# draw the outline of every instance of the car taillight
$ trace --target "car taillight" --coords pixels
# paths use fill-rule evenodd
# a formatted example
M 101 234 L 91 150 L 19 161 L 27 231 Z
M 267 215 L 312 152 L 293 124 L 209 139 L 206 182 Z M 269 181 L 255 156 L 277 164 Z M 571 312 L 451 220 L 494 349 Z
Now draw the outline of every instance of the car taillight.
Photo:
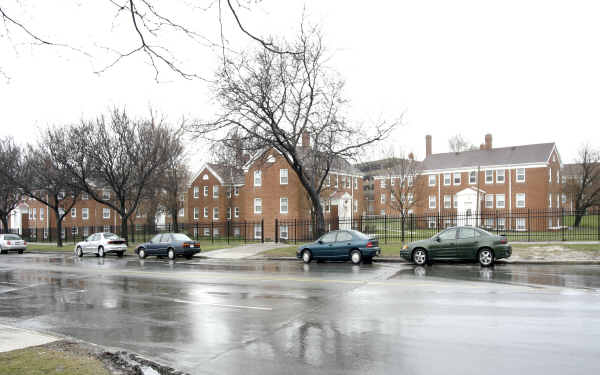
M 27 245 L 27 243 L 28 242 L 24 241 L 24 245 Z
M 183 248 L 189 248 L 190 246 L 190 244 L 188 243 L 184 243 L 183 246 Z
M 507 239 L 506 238 L 502 238 L 500 241 L 501 244 L 506 244 L 507 243 Z
M 367 243 L 366 247 L 369 248 L 373 247 L 374 246 L 372 242 L 370 241 L 368 242 Z
M 7 245 L 11 245 L 13 243 L 11 241 L 7 241 Z

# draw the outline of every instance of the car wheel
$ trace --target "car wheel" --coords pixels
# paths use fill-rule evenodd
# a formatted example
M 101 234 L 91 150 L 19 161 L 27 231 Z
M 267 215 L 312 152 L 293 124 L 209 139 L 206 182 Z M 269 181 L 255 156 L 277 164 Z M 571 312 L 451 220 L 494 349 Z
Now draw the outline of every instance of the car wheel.
M 312 255 L 310 251 L 311 250 L 305 249 L 307 250 L 303 250 L 302 255 L 303 262 L 307 264 L 311 262 L 312 260 Z
M 18 250 L 18 252 L 17 250 L 18 254 L 23 254 L 23 250 Z
M 175 258 L 175 253 L 174 249 L 169 249 L 168 252 L 168 257 L 170 260 L 174 260 Z
M 188 260 L 191 260 L 193 257 L 193 255 L 187 255 L 184 257 Z
M 362 259 L 362 255 L 360 251 L 358 250 L 354 250 L 350 253 L 350 257 L 353 264 L 357 265 L 361 263 Z
M 98 256 L 101 257 L 105 257 L 105 252 L 103 247 L 99 247 L 98 250 Z
M 82 257 L 83 256 L 83 252 L 81 247 L 77 247 L 76 251 L 76 255 L 79 257 Z
M 479 251 L 478 255 L 478 259 L 481 266 L 486 267 L 491 266 L 494 262 L 494 255 L 492 250 L 488 248 L 484 248 Z
M 0 249 L 0 254 L 7 254 L 8 252 L 9 251 Z
M 145 250 L 144 248 L 140 248 L 138 251 L 138 256 L 140 259 L 144 259 L 146 256 Z
M 363 263 L 366 264 L 371 264 L 372 262 L 372 257 L 364 257 L 363 259 Z
M 422 266 L 426 264 L 428 260 L 428 256 L 426 250 L 424 249 L 416 249 L 413 253 L 413 261 L 416 265 Z
M 123 257 L 124 253 L 123 251 L 119 251 L 117 254 L 118 257 Z

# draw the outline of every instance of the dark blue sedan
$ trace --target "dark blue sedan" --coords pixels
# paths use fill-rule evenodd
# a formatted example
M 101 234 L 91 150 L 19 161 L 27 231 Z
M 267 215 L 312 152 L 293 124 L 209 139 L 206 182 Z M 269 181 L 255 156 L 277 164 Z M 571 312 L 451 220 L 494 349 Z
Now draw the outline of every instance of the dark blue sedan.
M 188 259 L 191 259 L 197 253 L 201 252 L 200 244 L 191 239 L 187 235 L 180 233 L 163 233 L 155 235 L 149 242 L 140 244 L 135 251 L 141 260 L 148 256 L 166 256 L 172 260 L 176 258 L 176 256 L 183 256 Z
M 318 260 L 351 260 L 353 264 L 359 264 L 364 261 L 366 263 L 370 262 L 374 256 L 380 255 L 380 250 L 377 239 L 372 238 L 367 235 L 355 230 L 337 230 L 326 233 L 315 242 L 300 246 L 297 250 L 297 258 L 301 258 L 306 263 L 310 263 L 313 259 Z

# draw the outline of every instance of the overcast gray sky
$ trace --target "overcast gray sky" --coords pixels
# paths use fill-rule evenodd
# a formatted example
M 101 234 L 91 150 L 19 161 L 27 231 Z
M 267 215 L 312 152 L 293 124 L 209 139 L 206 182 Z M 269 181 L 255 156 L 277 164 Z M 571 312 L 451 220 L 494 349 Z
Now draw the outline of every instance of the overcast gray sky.
M 458 132 L 478 146 L 486 133 L 492 133 L 495 147 L 556 141 L 564 162 L 573 161 L 579 146 L 586 141 L 598 148 L 600 88 L 600 2 L 589 0 L 502 0 L 294 1 L 265 0 L 240 13 L 247 28 L 261 35 L 271 34 L 289 37 L 296 32 L 304 8 L 308 21 L 321 26 L 331 57 L 329 64 L 346 80 L 349 120 L 366 126 L 380 119 L 394 119 L 403 114 L 404 123 L 389 143 L 423 158 L 425 134 L 433 134 L 433 152 L 448 152 L 447 139 Z M 160 83 L 155 82 L 153 72 L 142 55 L 127 59 L 101 74 L 93 73 L 111 62 L 112 55 L 104 50 L 103 46 L 125 50 L 136 42 L 129 23 L 124 17 L 114 18 L 115 10 L 109 1 L 56 0 L 51 2 L 0 0 L 2 6 L 12 9 L 38 33 L 48 38 L 85 50 L 91 57 L 66 48 L 31 46 L 19 30 L 0 27 L 0 68 L 10 79 L 0 78 L 0 127 L 2 136 L 9 134 L 22 142 L 34 140 L 40 127 L 77 121 L 104 112 L 113 105 L 126 106 L 131 113 L 142 115 L 151 107 L 164 113 L 174 122 L 181 118 L 209 118 L 214 108 L 208 84 L 201 80 L 188 81 L 170 74 L 165 70 Z M 157 1 L 167 14 L 193 27 L 211 40 L 220 41 L 216 6 L 207 9 L 187 8 L 189 4 L 209 6 L 211 1 Z M 218 64 L 218 53 L 213 49 L 168 35 L 165 40 L 185 66 L 209 78 Z M 225 35 L 236 49 L 255 45 L 233 27 L 231 18 L 225 16 Z M 197 164 L 207 157 L 201 149 L 192 153 Z

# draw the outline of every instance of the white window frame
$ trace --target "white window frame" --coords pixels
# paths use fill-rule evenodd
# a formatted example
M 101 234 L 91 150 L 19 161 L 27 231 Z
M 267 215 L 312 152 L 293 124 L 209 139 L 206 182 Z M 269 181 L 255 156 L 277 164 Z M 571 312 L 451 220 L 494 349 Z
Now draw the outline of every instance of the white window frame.
M 227 211 L 226 213 L 227 217 L 225 218 L 230 219 L 232 218 L 232 209 L 231 207 L 227 207 Z
M 71 208 L 71 218 L 76 218 L 77 216 L 77 211 L 76 207 L 72 207 L 74 208 Z
M 548 195 L 548 201 L 549 203 L 548 208 L 552 208 L 552 194 L 551 191 Z
M 83 192 L 82 195 L 81 199 L 84 200 L 88 200 L 89 198 L 89 194 L 85 192 Z
M 507 208 L 506 207 L 505 195 L 503 194 L 496 194 L 496 198 L 495 196 L 496 202 L 496 208 L 501 209 Z
M 527 230 L 527 223 L 525 218 L 516 218 L 515 221 L 515 226 L 517 230 L 519 230 L 523 231 Z
M 254 238 L 257 239 L 261 239 L 262 237 L 262 228 L 261 224 L 254 224 Z
M 110 200 L 111 194 L 110 190 L 103 189 L 102 199 L 105 200 Z M 63 193 L 63 199 L 64 197 L 64 191 Z
M 44 220 L 44 215 L 45 211 L 44 208 L 40 208 L 39 212 L 39 216 L 40 220 Z
M 209 189 L 210 188 L 206 185 L 204 185 L 203 188 L 203 195 L 204 197 L 208 197 Z
M 199 188 L 198 186 L 194 186 L 193 191 L 193 197 L 194 199 L 198 199 L 199 197 Z
M 445 210 L 447 207 L 448 209 L 451 208 L 452 202 L 452 196 L 450 195 L 444 195 L 444 206 Z
M 194 207 L 193 210 L 193 218 L 194 220 L 198 220 L 199 218 L 199 209 L 198 207 Z
M 437 208 L 436 207 L 436 196 L 434 195 L 430 195 L 429 198 L 429 203 L 428 207 L 431 209 Z
M 443 177 L 444 179 L 444 186 L 450 186 L 452 182 L 452 174 L 450 173 L 444 173 Z
M 563 205 L 566 204 L 567 198 L 566 194 L 564 192 L 561 196 L 562 203 Z
M 384 178 L 380 180 L 380 186 L 382 189 L 386 188 L 386 183 L 385 178 Z
M 288 170 L 287 168 L 284 168 L 280 169 L 280 185 L 288 185 Z
M 238 186 L 234 186 L 234 196 L 239 196 L 239 188 Z
M 453 184 L 454 186 L 458 186 L 461 185 L 462 181 L 462 173 L 458 172 L 454 172 L 456 173 L 453 173 Z M 458 180 L 458 182 L 456 181 Z M 458 179 L 457 178 L 458 176 Z
M 526 169 L 524 168 L 517 168 L 516 170 L 516 174 L 515 181 L 518 183 L 524 183 L 526 180 Z
M 525 208 L 526 206 L 526 194 L 524 193 L 517 193 L 515 197 L 516 207 L 517 208 Z
M 470 171 L 469 174 L 469 184 L 473 185 L 477 183 L 477 172 L 475 171 Z M 470 179 L 473 177 L 473 180 Z
M 180 217 L 184 217 L 185 215 L 185 209 L 186 208 L 182 207 L 179 209 L 178 216 Z
M 253 175 L 254 177 L 253 182 L 255 187 L 261 187 L 262 185 L 262 172 L 259 170 L 255 170 Z
M 358 200 L 355 199 L 353 202 L 354 210 L 355 213 L 358 212 Z
M 494 180 L 494 171 L 492 170 L 485 170 L 485 184 L 493 184 Z
M 354 190 L 357 190 L 358 188 L 358 178 L 356 177 L 353 178 L 354 186 Z
M 556 183 L 559 184 L 560 184 L 560 170 L 557 170 L 556 173 Z
M 485 208 L 493 208 L 494 206 L 494 195 L 492 194 L 486 194 L 485 199 Z
M 110 209 L 108 208 L 103 208 L 103 219 L 110 219 Z
M 437 175 L 433 174 L 428 176 L 428 185 L 431 187 L 436 186 Z
M 289 199 L 286 197 L 280 197 L 280 214 L 288 214 L 289 210 Z
M 254 214 L 262 214 L 262 199 L 260 198 L 255 198 L 254 201 Z
M 219 207 L 213 207 L 213 220 L 219 220 Z
M 213 199 L 215 199 L 219 198 L 219 185 L 213 185 Z
M 500 170 L 496 170 L 496 183 L 499 184 L 504 184 L 506 179 L 505 174 L 505 169 L 498 169 Z
M 203 216 L 204 218 L 208 218 L 209 216 L 209 209 L 208 207 L 204 207 L 203 210 Z
M 549 171 L 548 175 L 549 179 L 548 177 L 548 182 L 549 184 L 552 183 L 552 168 L 550 167 L 549 166 L 548 173 Z
M 204 228 L 203 229 L 203 234 L 204 236 L 208 236 L 212 235 L 210 233 L 210 228 L 206 227 Z
M 288 225 L 281 224 L 279 230 L 279 238 L 282 239 L 286 239 L 286 241 L 289 237 L 289 230 Z
M 382 193 L 380 197 L 380 202 L 381 204 L 385 204 L 386 200 L 386 194 L 384 193 Z
M 345 176 L 345 188 L 347 189 L 351 189 L 351 177 L 349 176 Z
M 235 218 L 239 218 L 240 214 L 240 210 L 239 207 L 234 207 L 234 216 Z
M 453 197 L 453 206 L 454 208 L 458 208 L 458 198 L 457 194 L 454 194 Z

